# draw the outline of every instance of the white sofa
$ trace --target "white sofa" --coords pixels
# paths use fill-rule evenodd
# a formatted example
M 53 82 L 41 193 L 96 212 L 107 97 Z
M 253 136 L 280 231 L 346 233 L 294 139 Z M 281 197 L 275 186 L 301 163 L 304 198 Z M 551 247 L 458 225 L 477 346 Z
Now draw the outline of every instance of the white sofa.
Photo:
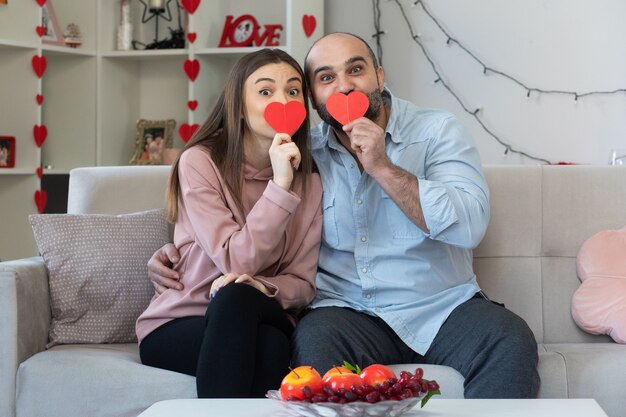
M 486 237 L 475 253 L 475 268 L 480 284 L 490 297 L 504 303 L 528 322 L 539 344 L 540 398 L 595 398 L 610 417 L 626 417 L 626 346 L 618 345 L 606 336 L 592 336 L 578 329 L 570 315 L 571 296 L 579 284 L 575 269 L 575 258 L 582 241 L 600 230 L 622 228 L 626 223 L 626 167 L 560 166 L 486 166 L 485 170 L 491 190 L 492 217 Z M 62 345 L 46 350 L 50 313 L 46 267 L 40 257 L 0 263 L 0 416 L 38 417 L 53 416 L 134 416 L 158 400 L 195 397 L 195 382 L 193 377 L 140 365 L 136 344 L 106 345 Z M 105 167 L 76 169 L 71 172 L 68 211 L 72 213 L 125 213 L 164 206 L 163 194 L 169 166 L 153 167 Z M 444 397 L 463 397 L 462 376 L 450 368 L 425 365 L 426 375 L 440 382 Z M 418 365 L 398 365 L 412 369 Z

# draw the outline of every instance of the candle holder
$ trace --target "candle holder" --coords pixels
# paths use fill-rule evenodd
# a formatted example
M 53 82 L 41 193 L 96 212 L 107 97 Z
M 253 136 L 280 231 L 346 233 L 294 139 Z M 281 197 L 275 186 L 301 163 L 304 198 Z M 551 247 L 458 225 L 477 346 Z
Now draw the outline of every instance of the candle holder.
M 139 41 L 133 40 L 133 49 L 169 49 L 184 48 L 185 44 L 185 34 L 182 25 L 181 11 L 184 9 L 179 5 L 179 0 L 176 0 L 176 7 L 178 15 L 178 29 L 173 29 L 169 26 L 170 33 L 170 37 L 159 41 L 159 20 L 161 19 L 167 22 L 171 22 L 173 18 L 170 7 L 172 0 L 158 1 L 151 0 L 147 3 L 143 0 L 138 0 L 144 7 L 141 23 L 146 24 L 152 20 L 155 20 L 155 35 L 152 43 L 145 44 Z

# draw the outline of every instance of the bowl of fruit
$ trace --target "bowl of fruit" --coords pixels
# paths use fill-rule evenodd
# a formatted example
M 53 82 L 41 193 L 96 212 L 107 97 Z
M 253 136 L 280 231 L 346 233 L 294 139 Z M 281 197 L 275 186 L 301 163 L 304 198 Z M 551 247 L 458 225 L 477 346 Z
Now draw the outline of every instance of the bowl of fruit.
M 280 390 L 268 391 L 266 396 L 273 400 L 280 401 L 287 410 L 294 415 L 312 417 L 366 417 L 399 416 L 413 407 L 420 401 L 422 408 L 433 395 L 441 394 L 437 381 L 424 379 L 422 368 L 417 368 L 414 373 L 402 371 L 398 377 L 389 367 L 378 364 L 371 365 L 363 369 L 345 362 L 342 366 L 337 366 L 329 370 L 323 377 L 312 366 L 301 366 L 291 370 L 283 379 Z

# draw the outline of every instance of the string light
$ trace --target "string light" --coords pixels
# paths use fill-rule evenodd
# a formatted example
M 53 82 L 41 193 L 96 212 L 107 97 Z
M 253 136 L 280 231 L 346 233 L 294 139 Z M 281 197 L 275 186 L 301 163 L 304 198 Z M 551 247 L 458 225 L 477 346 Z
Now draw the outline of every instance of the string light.
M 468 49 L 464 44 L 447 32 L 443 26 L 429 10 L 423 0 L 417 0 L 412 3 L 412 7 L 420 5 L 426 14 L 446 37 L 446 45 L 451 46 L 455 44 L 479 64 L 483 69 L 484 76 L 490 73 L 502 76 L 523 88 L 526 92 L 526 99 L 530 98 L 531 93 L 563 95 L 574 96 L 573 104 L 577 104 L 579 99 L 594 95 L 605 95 L 626 94 L 626 88 L 622 88 L 608 91 L 592 91 L 582 92 L 544 89 L 530 86 L 509 74 L 487 65 Z M 437 77 L 432 84 L 441 84 L 456 100 L 465 111 L 472 116 L 483 129 L 487 133 L 501 145 L 505 148 L 504 154 L 515 153 L 540 162 L 551 164 L 549 160 L 515 149 L 490 130 L 481 119 L 479 115 L 481 107 L 471 110 L 468 107 L 443 78 L 430 55 L 421 40 L 420 34 L 415 33 L 404 8 L 399 0 L 393 0 L 399 8 L 408 28 L 412 38 L 420 48 L 428 61 Z M 380 0 L 372 0 L 374 7 L 379 12 L 374 14 L 374 24 L 377 35 L 381 33 L 380 24 Z M 376 36 L 377 49 L 382 54 L 381 36 Z

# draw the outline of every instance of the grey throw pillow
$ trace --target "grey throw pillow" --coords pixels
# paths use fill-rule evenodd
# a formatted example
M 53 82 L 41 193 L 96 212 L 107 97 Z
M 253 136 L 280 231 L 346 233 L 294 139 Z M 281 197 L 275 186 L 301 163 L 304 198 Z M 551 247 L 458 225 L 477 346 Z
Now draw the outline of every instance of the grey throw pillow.
M 136 341 L 135 321 L 147 306 L 155 291 L 147 275 L 147 263 L 152 254 L 170 240 L 165 210 L 160 209 L 122 215 L 86 214 L 46 214 L 29 216 L 39 251 L 48 269 L 52 318 L 48 347 L 59 344 L 82 343 L 126 343 Z

